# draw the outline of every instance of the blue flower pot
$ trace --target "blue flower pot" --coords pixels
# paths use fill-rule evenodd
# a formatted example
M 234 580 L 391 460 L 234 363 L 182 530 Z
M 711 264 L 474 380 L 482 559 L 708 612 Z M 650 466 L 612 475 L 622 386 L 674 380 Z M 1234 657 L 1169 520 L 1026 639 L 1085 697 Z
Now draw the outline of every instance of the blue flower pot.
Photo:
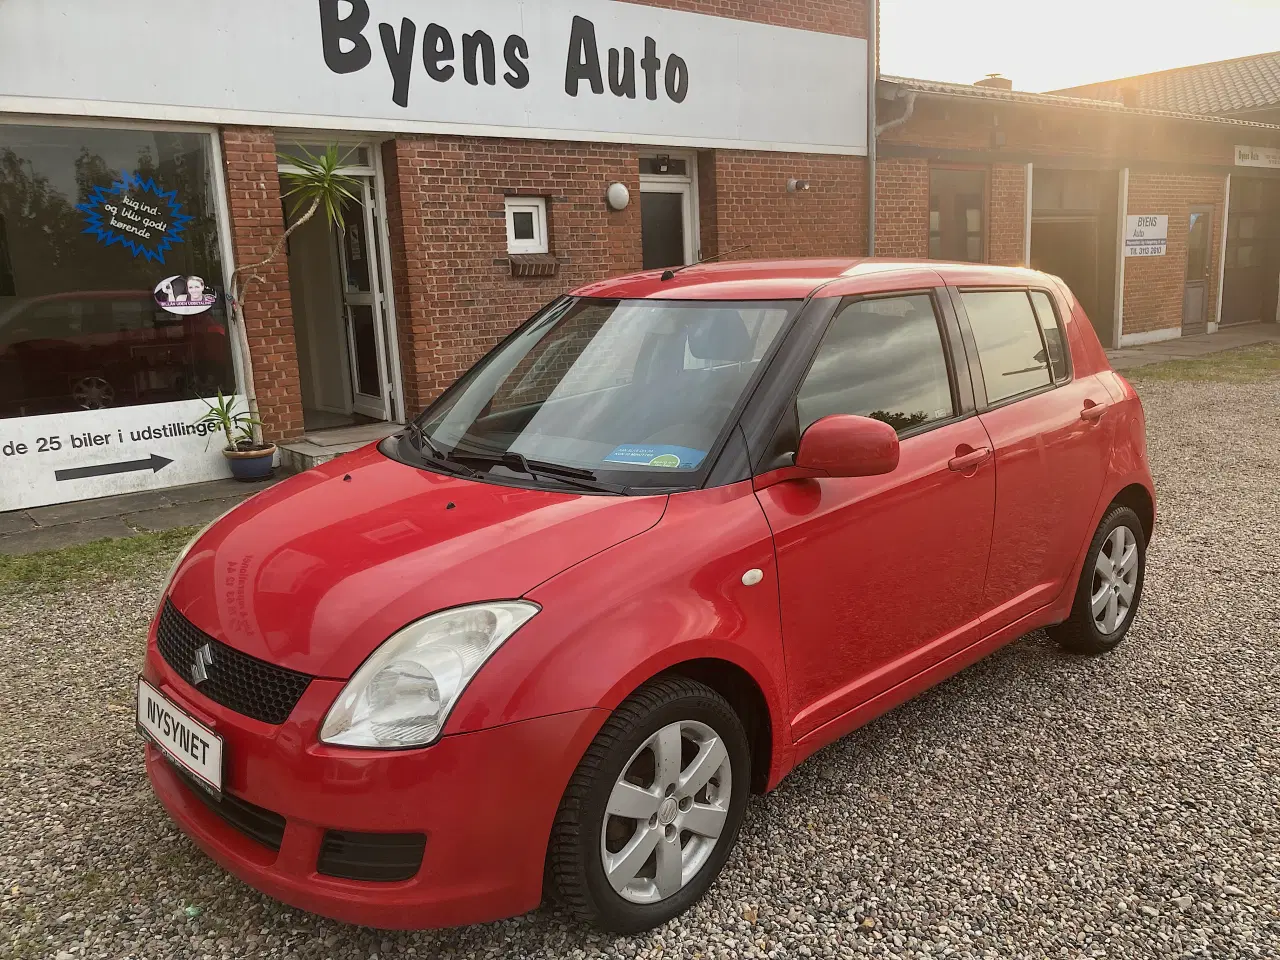
M 224 454 L 230 465 L 233 477 L 237 480 L 245 482 L 264 481 L 273 475 L 273 459 L 277 448 L 272 444 L 266 448 L 261 450 L 242 451 L 224 450 Z

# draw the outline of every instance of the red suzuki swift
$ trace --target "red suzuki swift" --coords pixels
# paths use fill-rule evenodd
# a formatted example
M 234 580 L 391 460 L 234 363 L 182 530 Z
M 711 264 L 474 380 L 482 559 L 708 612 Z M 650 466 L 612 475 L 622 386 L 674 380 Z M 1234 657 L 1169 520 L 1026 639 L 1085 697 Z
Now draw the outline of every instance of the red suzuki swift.
M 1023 634 L 1045 626 L 1068 649 L 1100 654 L 1124 638 L 1142 596 L 1145 550 L 1156 517 L 1139 398 L 1109 364 L 1081 307 L 1058 279 L 1021 269 L 919 262 L 818 260 L 703 266 L 602 282 L 555 301 L 510 335 L 400 434 L 264 491 L 206 529 L 179 558 L 152 627 L 137 705 L 151 783 L 170 815 L 211 857 L 251 885 L 297 907 L 360 924 L 415 928 L 487 921 L 531 910 L 551 888 L 575 915 L 617 932 L 642 931 L 680 914 L 708 890 L 735 843 L 749 791 L 769 791 L 804 757 Z

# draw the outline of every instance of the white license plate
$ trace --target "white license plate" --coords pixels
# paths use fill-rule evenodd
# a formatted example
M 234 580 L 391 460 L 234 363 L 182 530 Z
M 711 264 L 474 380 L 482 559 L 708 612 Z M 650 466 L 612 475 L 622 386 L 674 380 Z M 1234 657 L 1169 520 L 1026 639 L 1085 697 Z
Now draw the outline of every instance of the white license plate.
M 193 719 L 143 680 L 139 678 L 137 701 L 137 724 L 143 735 L 153 743 L 172 761 L 219 795 L 222 789 L 223 739 L 209 728 Z

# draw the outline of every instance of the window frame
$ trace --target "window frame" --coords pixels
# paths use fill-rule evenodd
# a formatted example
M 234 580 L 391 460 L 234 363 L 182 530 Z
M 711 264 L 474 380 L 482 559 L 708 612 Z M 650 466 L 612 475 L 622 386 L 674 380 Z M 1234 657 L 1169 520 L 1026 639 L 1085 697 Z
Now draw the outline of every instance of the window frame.
M 547 207 L 547 198 L 540 196 L 509 196 L 504 199 L 504 213 L 507 235 L 507 250 L 510 255 L 533 255 L 550 253 Z M 533 214 L 534 226 L 534 238 L 530 240 L 516 238 L 515 214 L 519 213 L 529 212 Z
M 945 286 L 940 285 L 877 291 L 840 297 L 814 298 L 814 313 L 819 321 L 806 330 L 795 324 L 786 342 L 777 346 L 782 366 L 787 366 L 789 353 L 797 361 L 782 401 L 761 395 L 760 402 L 766 409 L 755 408 L 744 412 L 743 425 L 752 461 L 751 474 L 757 477 L 777 469 L 792 466 L 804 431 L 799 430 L 798 395 L 809 375 L 831 325 L 844 309 L 854 302 L 927 295 L 932 303 L 946 365 L 953 406 L 952 417 L 927 422 L 897 435 L 900 443 L 968 419 L 978 413 L 974 394 L 967 378 L 973 378 L 962 343 L 962 331 Z M 762 383 L 777 374 L 771 368 Z
M 961 325 L 979 414 L 998 409 L 1055 390 L 1072 382 L 1074 374 L 1068 330 L 1054 292 L 1044 287 L 1028 285 L 966 285 L 948 287 Z M 964 293 L 1023 293 L 1037 328 L 1050 372 L 1050 383 L 992 402 L 987 397 L 985 377 L 981 359 L 963 297 Z M 1056 379 L 1043 327 L 1031 296 L 1032 291 L 1045 293 L 1049 298 L 1062 331 L 1064 354 L 1067 358 L 1067 375 L 1063 380 Z

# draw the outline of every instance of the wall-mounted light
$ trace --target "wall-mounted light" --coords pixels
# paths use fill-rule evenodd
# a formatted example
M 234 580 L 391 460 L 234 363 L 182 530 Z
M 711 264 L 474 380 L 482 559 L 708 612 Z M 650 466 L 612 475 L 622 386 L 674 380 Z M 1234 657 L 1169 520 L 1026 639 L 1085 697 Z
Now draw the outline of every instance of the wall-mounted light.
M 668 174 L 670 171 L 670 155 L 660 155 L 656 157 L 657 171 L 660 174 Z
M 615 211 L 621 211 L 627 208 L 630 202 L 630 192 L 627 186 L 620 182 L 615 182 L 608 187 L 606 193 L 606 199 L 610 208 Z
M 791 178 L 787 184 L 787 190 L 792 193 L 801 192 L 808 192 L 810 189 L 810 184 L 808 180 Z

